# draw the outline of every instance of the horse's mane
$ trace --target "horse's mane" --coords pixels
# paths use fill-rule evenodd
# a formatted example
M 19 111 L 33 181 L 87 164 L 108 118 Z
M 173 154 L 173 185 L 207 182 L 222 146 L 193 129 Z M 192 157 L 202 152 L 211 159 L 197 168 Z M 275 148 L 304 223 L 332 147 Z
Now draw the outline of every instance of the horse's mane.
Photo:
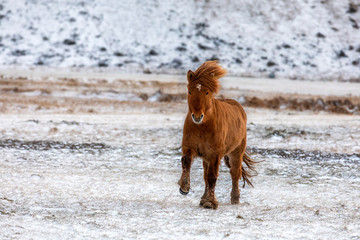
M 210 91 L 217 93 L 220 89 L 220 84 L 218 79 L 224 76 L 227 72 L 227 71 L 220 66 L 217 61 L 206 61 L 194 72 L 193 73 L 190 69 L 187 74 L 188 82 L 189 82 L 188 86 L 191 86 L 200 84 L 210 89 Z

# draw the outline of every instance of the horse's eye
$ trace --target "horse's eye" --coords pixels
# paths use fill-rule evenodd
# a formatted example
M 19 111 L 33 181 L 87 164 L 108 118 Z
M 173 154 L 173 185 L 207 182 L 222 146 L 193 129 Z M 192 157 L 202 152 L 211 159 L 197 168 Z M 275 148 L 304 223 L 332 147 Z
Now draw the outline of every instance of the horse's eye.
M 206 92 L 206 95 L 208 95 L 208 92 Z
M 191 95 L 191 91 L 189 91 L 189 95 Z

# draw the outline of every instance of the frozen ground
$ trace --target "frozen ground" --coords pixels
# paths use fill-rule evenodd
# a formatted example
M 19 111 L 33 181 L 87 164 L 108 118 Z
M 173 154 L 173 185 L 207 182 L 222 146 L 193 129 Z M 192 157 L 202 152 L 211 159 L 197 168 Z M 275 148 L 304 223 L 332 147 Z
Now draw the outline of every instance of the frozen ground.
M 84 77 L 44 76 L 34 75 L 30 78 L 24 78 L 18 74 L 8 72 L 1 80 L 0 103 L 0 239 L 279 239 L 360 239 L 360 119 L 358 114 L 331 114 L 325 111 L 292 111 L 285 109 L 246 108 L 248 115 L 248 139 L 250 150 L 256 160 L 263 160 L 257 167 L 259 174 L 253 180 L 255 188 L 241 189 L 241 204 L 236 206 L 230 205 L 231 178 L 228 170 L 222 162 L 216 192 L 220 205 L 217 211 L 202 209 L 198 205 L 204 187 L 201 162 L 197 159 L 192 168 L 192 188 L 188 196 L 180 196 L 177 183 L 181 170 L 180 158 L 181 150 L 182 125 L 186 111 L 186 104 L 183 98 L 161 101 L 161 90 L 178 94 L 184 90 L 184 85 L 169 77 L 145 76 L 128 76 L 124 82 L 121 76 L 98 76 L 94 79 Z M 330 91 L 337 86 L 338 94 L 334 96 L 327 95 L 326 91 L 313 92 L 316 97 L 357 98 L 353 90 L 358 84 L 327 83 L 324 88 Z M 260 85 L 253 84 L 248 94 L 286 96 L 290 92 L 263 90 Z M 237 97 L 244 93 L 238 88 L 227 88 L 225 78 L 222 94 Z M 305 98 L 306 84 L 299 85 L 295 82 L 297 96 Z M 237 79 L 239 87 L 248 80 Z M 141 93 L 150 96 L 141 98 Z M 129 94 L 125 97 L 121 89 Z M 276 80 L 278 86 L 283 84 Z
M 359 81 L 360 69 L 360 30 L 360 0 L 311 0 L 307 1 L 291 0 L 234 0 L 188 1 L 182 0 L 160 1 L 153 0 L 148 1 L 91 0 L 87 1 L 1 0 L 0 5 L 0 65 L 80 67 L 89 68 L 108 68 L 124 72 L 183 73 L 188 69 L 192 69 L 209 59 L 219 59 L 230 70 L 230 74 L 240 76 L 301 78 L 316 80 L 329 79 Z

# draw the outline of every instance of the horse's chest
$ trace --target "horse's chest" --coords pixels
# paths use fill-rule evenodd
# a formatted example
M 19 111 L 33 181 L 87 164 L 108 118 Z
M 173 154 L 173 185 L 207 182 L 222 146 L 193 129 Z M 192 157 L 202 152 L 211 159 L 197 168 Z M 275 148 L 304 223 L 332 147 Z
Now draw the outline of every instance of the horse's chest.
M 185 125 L 186 130 L 183 137 L 183 145 L 193 150 L 197 156 L 205 158 L 220 154 L 224 152 L 226 135 L 223 134 L 223 128 L 215 128 L 211 125 L 207 126 L 204 126 L 188 127 L 187 129 Z M 191 124 L 187 126 L 192 126 Z
M 218 153 L 223 151 L 223 145 L 216 136 L 215 134 L 208 134 L 206 135 L 200 136 L 195 143 L 194 149 L 196 153 L 199 157 L 205 157 L 218 154 Z
M 196 137 L 194 138 L 195 142 L 199 145 L 204 145 L 208 146 L 211 145 L 218 140 L 218 137 L 216 133 L 212 132 L 199 132 L 201 133 L 196 133 Z

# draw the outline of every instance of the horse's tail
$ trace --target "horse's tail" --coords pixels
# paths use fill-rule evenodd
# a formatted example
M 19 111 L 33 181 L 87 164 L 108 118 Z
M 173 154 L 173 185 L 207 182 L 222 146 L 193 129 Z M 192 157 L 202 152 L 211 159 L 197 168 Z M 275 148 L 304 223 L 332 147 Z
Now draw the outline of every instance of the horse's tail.
M 244 164 L 242 164 L 242 177 L 244 182 L 243 187 L 245 187 L 245 183 L 246 183 L 252 187 L 253 187 L 253 185 L 250 180 L 250 178 L 257 175 L 257 171 L 255 169 L 255 164 L 259 163 L 258 162 L 253 160 L 249 155 L 251 155 L 246 151 L 243 157 L 243 163 L 245 163 L 247 167 L 247 169 L 244 168 Z

